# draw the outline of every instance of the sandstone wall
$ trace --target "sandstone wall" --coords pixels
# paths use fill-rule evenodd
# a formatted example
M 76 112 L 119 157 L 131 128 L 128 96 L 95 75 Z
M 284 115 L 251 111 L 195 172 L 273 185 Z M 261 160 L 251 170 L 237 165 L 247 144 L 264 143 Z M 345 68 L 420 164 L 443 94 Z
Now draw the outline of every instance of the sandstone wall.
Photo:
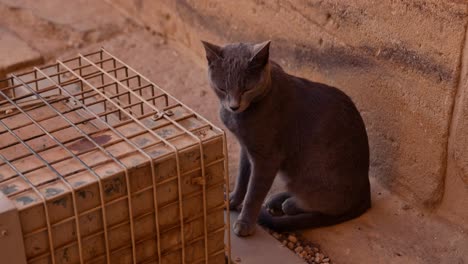
M 449 138 L 447 172 L 445 182 L 445 190 L 443 200 L 439 208 L 439 212 L 448 218 L 453 220 L 462 225 L 468 226 L 468 135 L 468 39 L 465 39 L 465 45 L 462 54 L 463 58 L 462 63 L 462 67 L 459 85 L 456 96 Z
M 417 205 L 434 208 L 442 201 L 443 212 L 451 211 L 454 207 L 468 204 L 468 166 L 468 86 L 467 82 L 460 83 L 462 55 L 468 18 L 467 3 L 461 0 L 440 1 L 436 0 L 386 0 L 382 1 L 360 0 L 341 1 L 325 0 L 320 1 L 252 0 L 224 1 L 194 0 L 108 0 L 140 23 L 165 36 L 193 50 L 200 58 L 200 63 L 204 63 L 200 39 L 222 44 L 230 42 L 272 40 L 271 56 L 292 73 L 339 87 L 353 98 L 365 119 L 370 139 L 371 151 L 371 174 L 393 191 Z M 443 193 L 451 192 L 451 188 L 458 188 L 454 198 Z M 462 200 L 454 205 L 449 199 Z M 453 213 L 459 216 L 464 213 Z

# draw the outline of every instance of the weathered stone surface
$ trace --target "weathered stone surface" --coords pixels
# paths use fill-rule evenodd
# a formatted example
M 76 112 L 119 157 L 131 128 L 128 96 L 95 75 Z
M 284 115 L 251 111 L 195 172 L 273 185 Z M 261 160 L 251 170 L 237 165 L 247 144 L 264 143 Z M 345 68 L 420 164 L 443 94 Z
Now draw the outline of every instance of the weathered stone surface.
M 59 0 L 38 0 L 34 1 L 24 0 L 0 0 L 1 3 L 13 9 L 20 10 L 24 12 L 30 12 L 39 19 L 49 22 L 58 26 L 63 26 L 68 27 L 76 31 L 80 31 L 84 32 L 89 31 L 94 31 L 122 23 L 126 21 L 126 18 L 120 15 L 117 11 L 107 4 L 101 1 L 97 2 L 92 0 L 84 0 L 72 1 L 65 3 Z M 109 31 L 118 29 L 108 28 Z
M 437 263 L 468 263 L 468 239 L 467 230 L 459 226 L 449 224 L 439 217 L 433 217 L 428 213 L 415 208 L 408 208 L 407 203 L 396 195 L 383 188 L 374 181 L 373 186 L 373 206 L 367 213 L 356 219 L 334 226 L 303 231 L 303 235 L 312 241 L 317 241 L 330 257 L 333 263 L 359 264 L 363 263 L 384 264 L 394 264 L 409 263 L 414 264 Z
M 7 73 L 14 71 L 22 67 L 28 66 L 40 63 L 42 62 L 42 58 L 40 54 L 29 46 L 28 44 L 16 36 L 11 33 L 0 27 L 0 69 L 0 79 L 4 78 Z
M 468 229 L 468 164 L 468 74 L 468 38 L 466 40 L 460 83 L 459 84 L 455 103 L 450 132 L 448 149 L 447 172 L 445 183 L 445 193 L 440 207 L 438 212 L 452 221 Z
M 456 102 L 452 118 L 452 123 L 449 144 L 449 160 L 452 160 L 456 170 L 456 174 L 461 177 L 468 188 L 468 110 L 468 40 L 467 38 L 464 52 L 463 65 L 460 81 L 456 98 Z
M 468 184 L 462 178 L 467 175 L 462 167 L 461 169 L 454 158 L 449 158 L 448 164 L 447 175 L 445 181 L 445 192 L 441 203 L 436 212 L 443 217 L 453 223 L 467 230 L 468 230 L 468 210 L 466 210 L 468 207 Z M 464 148 L 468 148 L 465 142 Z
M 280 242 L 275 239 L 271 240 L 272 238 L 267 232 L 259 227 L 254 236 L 247 239 L 235 236 L 231 236 L 232 242 L 232 255 L 233 263 L 243 264 L 256 263 L 277 263 L 300 264 L 304 263 L 304 261 L 287 248 L 281 245 Z M 231 218 L 231 224 L 237 219 L 238 213 L 232 211 L 230 220 Z
M 7 28 L 12 32 L 21 38 L 27 41 L 29 45 L 41 53 L 46 60 L 71 48 L 80 48 L 91 43 L 102 41 L 118 34 L 126 30 L 134 24 L 126 18 L 117 10 L 103 1 L 83 0 L 71 1 L 49 0 L 37 0 L 33 1 L 23 0 L 0 0 L 0 25 Z
M 459 73 L 460 56 L 468 15 L 466 2 L 426 0 L 412 1 L 382 1 L 377 4 L 373 1 L 233 1 L 201 1 L 181 0 L 175 1 L 161 0 L 157 1 L 113 0 L 116 5 L 124 6 L 130 14 L 155 30 L 184 44 L 203 57 L 200 38 L 222 43 L 237 41 L 261 41 L 267 39 L 273 39 L 272 57 L 293 73 L 340 87 L 353 98 L 365 119 L 371 143 L 371 173 L 388 187 L 412 201 L 429 206 L 436 204 L 442 198 L 446 165 L 449 124 Z

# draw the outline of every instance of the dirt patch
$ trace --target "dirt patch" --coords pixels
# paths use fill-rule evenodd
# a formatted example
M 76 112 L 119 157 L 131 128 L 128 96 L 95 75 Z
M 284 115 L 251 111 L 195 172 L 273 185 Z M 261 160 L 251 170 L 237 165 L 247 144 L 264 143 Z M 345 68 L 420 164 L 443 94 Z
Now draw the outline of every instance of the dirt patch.
M 295 233 L 286 232 L 280 233 L 267 229 L 268 232 L 275 238 L 282 243 L 283 246 L 288 248 L 300 257 L 307 263 L 313 264 L 317 264 L 321 263 L 324 264 L 328 264 L 332 263 L 330 257 L 324 252 L 322 250 L 319 245 L 313 243 L 308 240 L 303 236 L 299 234 Z

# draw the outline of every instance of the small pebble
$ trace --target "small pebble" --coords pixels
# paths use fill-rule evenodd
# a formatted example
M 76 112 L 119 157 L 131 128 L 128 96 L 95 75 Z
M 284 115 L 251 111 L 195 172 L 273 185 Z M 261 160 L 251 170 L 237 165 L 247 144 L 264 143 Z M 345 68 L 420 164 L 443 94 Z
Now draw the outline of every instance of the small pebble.
M 324 254 L 318 247 L 314 247 L 311 243 L 306 240 L 299 240 L 303 238 L 293 233 L 279 233 L 272 230 L 268 230 L 271 235 L 279 241 L 281 241 L 282 246 L 286 247 L 293 251 L 307 263 L 310 264 L 330 264 L 331 261 L 329 257 Z
M 303 249 L 300 245 L 299 247 L 297 247 L 293 250 L 297 253 L 299 253 L 303 251 Z
M 273 237 L 277 238 L 275 239 L 280 239 L 281 235 L 278 233 L 275 232 L 271 235 L 273 235 Z
M 289 235 L 288 238 L 288 240 L 292 242 L 292 243 L 296 243 L 297 241 L 297 240 L 296 236 L 292 235 Z
M 239 257 L 238 256 L 235 260 L 235 262 L 241 263 L 239 262 L 241 262 L 241 258 Z

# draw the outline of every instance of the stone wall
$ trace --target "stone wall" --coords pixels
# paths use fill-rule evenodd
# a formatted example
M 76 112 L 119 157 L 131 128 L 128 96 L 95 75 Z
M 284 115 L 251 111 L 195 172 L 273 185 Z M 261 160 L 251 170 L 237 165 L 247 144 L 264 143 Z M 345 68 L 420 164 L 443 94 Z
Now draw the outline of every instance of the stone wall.
M 298 0 L 294 1 L 242 0 L 232 1 L 184 0 L 107 0 L 140 23 L 190 49 L 204 62 L 200 39 L 222 44 L 242 41 L 257 42 L 272 39 L 271 56 L 292 73 L 339 87 L 353 98 L 365 119 L 370 139 L 371 151 L 371 174 L 391 190 L 416 205 L 427 208 L 439 208 L 441 212 L 458 219 L 467 213 L 453 208 L 468 204 L 468 126 L 468 77 L 460 81 L 462 60 L 468 17 L 467 3 L 462 0 L 416 0 L 412 1 L 398 0 L 371 1 L 365 0 L 335 1 L 331 0 L 313 1 Z M 468 76 L 465 69 L 462 76 Z
M 462 53 L 462 68 L 453 111 L 448 147 L 447 172 L 445 180 L 445 190 L 442 203 L 439 208 L 439 212 L 448 218 L 467 227 L 468 225 L 468 159 L 468 39 L 465 39 L 465 44 Z
M 39 64 L 43 62 L 43 60 L 39 53 L 32 48 L 26 43 L 12 33 L 0 26 L 0 42 L 3 45 L 0 45 L 0 52 L 1 56 L 0 61 L 0 80 L 4 79 L 6 78 L 6 74 L 14 71 L 26 66 L 35 64 Z M 4 55 L 8 54 L 8 56 Z

